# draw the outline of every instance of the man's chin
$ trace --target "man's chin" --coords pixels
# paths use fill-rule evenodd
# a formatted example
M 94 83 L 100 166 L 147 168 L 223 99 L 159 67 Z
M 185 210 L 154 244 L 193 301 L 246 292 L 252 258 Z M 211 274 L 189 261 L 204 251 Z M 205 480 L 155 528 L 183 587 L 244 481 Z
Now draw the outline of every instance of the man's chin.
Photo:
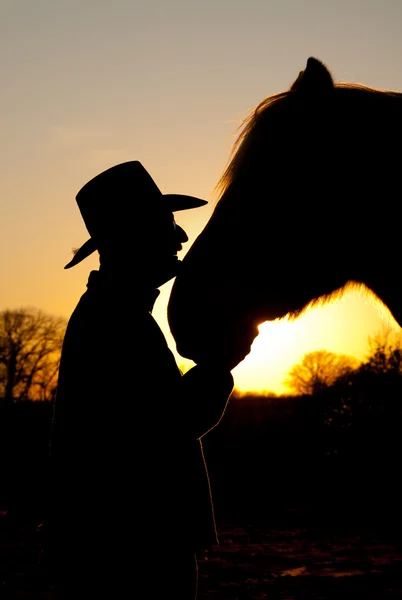
M 165 283 L 166 283 L 175 277 L 180 269 L 181 261 L 177 257 L 173 257 L 175 258 L 167 264 L 165 269 L 159 274 L 158 280 L 157 287 L 159 287 Z

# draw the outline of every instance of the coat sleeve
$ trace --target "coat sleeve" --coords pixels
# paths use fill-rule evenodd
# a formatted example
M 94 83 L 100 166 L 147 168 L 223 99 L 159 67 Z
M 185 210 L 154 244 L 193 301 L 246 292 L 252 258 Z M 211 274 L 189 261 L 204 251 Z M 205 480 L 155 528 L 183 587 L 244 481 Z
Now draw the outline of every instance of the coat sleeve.
M 223 370 L 209 365 L 196 365 L 182 376 L 179 387 L 179 394 L 180 404 L 184 419 L 189 424 L 192 437 L 200 438 L 217 425 L 221 419 L 224 413 L 231 393 L 233 389 L 234 383 L 233 377 L 230 371 Z

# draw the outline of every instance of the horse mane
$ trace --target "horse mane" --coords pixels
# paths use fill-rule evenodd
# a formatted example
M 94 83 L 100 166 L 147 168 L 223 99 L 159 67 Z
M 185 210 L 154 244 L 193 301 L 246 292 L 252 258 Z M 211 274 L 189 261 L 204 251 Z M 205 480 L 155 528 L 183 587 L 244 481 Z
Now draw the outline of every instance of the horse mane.
M 260 102 L 241 123 L 227 166 L 214 189 L 218 195 L 215 207 L 215 219 L 210 221 L 209 236 L 213 225 L 218 234 L 225 230 L 217 225 L 224 221 L 226 230 L 231 229 L 231 235 L 242 237 L 242 248 L 269 249 L 275 260 L 270 266 L 271 280 L 277 282 L 270 292 L 271 304 L 275 302 L 296 317 L 308 307 L 343 295 L 347 281 L 356 289 L 361 287 L 361 281 L 368 279 L 368 274 L 362 271 L 362 251 L 365 255 L 364 266 L 379 262 L 379 249 L 387 246 L 390 239 L 399 239 L 399 220 L 393 217 L 396 193 L 399 182 L 399 155 L 397 151 L 402 134 L 402 92 L 372 87 L 358 83 L 343 82 L 335 83 L 326 67 L 315 59 L 309 59 L 306 70 L 301 72 L 290 89 L 267 97 Z M 326 267 L 316 279 L 312 273 L 310 282 L 299 280 L 290 293 L 293 284 L 286 279 L 287 253 L 281 251 L 289 241 L 305 255 L 314 256 L 319 247 L 325 255 Z M 250 281 L 255 281 L 260 267 L 258 259 L 255 264 L 246 264 Z M 344 266 L 347 255 L 347 275 Z
M 252 109 L 237 129 L 237 137 L 233 145 L 226 168 L 215 186 L 218 204 L 235 183 L 248 173 L 251 161 L 261 156 L 262 148 L 271 142 L 276 145 L 280 136 L 288 136 L 289 141 L 296 130 L 291 131 L 285 120 L 289 119 L 291 125 L 294 129 L 296 120 L 306 114 L 315 116 L 317 122 L 329 112 L 335 110 L 337 119 L 342 123 L 348 121 L 347 111 L 351 111 L 355 114 L 361 114 L 362 126 L 373 132 L 376 125 L 370 118 L 380 109 L 382 116 L 381 121 L 378 125 L 378 134 L 383 126 L 392 127 L 395 132 L 398 146 L 402 129 L 402 92 L 394 90 L 377 88 L 358 83 L 343 82 L 333 83 L 330 90 L 326 89 L 317 94 L 302 94 L 297 85 L 306 71 L 301 72 L 289 90 L 268 96 Z M 388 130 L 383 137 L 391 139 L 392 133 Z M 314 125 L 310 125 L 310 131 L 314 129 Z M 318 126 L 326 125 L 322 121 Z M 363 114 L 368 120 L 364 121 Z

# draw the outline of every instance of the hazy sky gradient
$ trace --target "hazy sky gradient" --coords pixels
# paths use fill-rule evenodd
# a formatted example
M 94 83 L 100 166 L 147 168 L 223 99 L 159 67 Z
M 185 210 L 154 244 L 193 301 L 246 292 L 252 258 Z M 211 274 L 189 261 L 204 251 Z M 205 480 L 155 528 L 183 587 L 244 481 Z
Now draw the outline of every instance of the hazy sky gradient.
M 326 62 L 336 79 L 402 90 L 402 3 L 395 0 L 367 1 L 232 0 L 174 1 L 34 0 L 0 0 L 0 63 L 2 86 L 0 106 L 2 176 L 0 182 L 0 310 L 33 305 L 51 314 L 69 316 L 85 286 L 89 270 L 99 265 L 95 255 L 70 271 L 62 270 L 71 257 L 71 252 L 88 238 L 75 201 L 75 194 L 88 179 L 116 163 L 136 159 L 145 165 L 163 192 L 189 193 L 211 200 L 210 205 L 176 217 L 192 241 L 204 226 L 213 208 L 213 189 L 225 167 L 240 120 L 266 96 L 289 87 L 311 54 Z M 264 327 L 249 358 L 235 372 L 236 385 L 245 388 L 255 387 L 279 391 L 286 372 L 305 352 L 321 348 L 363 356 L 369 336 L 383 324 L 375 302 L 352 295 L 332 306 L 315 310 L 295 324 Z M 167 333 L 165 312 L 170 283 L 164 287 L 153 314 Z M 334 180 L 344 176 L 334 170 Z

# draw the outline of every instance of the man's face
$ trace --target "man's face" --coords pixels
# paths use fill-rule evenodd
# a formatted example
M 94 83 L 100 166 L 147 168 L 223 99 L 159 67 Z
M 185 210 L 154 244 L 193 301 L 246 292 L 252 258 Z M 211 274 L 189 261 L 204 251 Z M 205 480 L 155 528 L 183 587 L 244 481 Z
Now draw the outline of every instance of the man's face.
M 146 267 L 149 275 L 152 280 L 158 287 L 172 278 L 177 274 L 180 262 L 177 255 L 182 249 L 182 244 L 188 241 L 188 237 L 184 230 L 176 223 L 173 214 L 170 213 L 163 216 L 156 224 L 152 226 L 152 238 L 146 260 Z

